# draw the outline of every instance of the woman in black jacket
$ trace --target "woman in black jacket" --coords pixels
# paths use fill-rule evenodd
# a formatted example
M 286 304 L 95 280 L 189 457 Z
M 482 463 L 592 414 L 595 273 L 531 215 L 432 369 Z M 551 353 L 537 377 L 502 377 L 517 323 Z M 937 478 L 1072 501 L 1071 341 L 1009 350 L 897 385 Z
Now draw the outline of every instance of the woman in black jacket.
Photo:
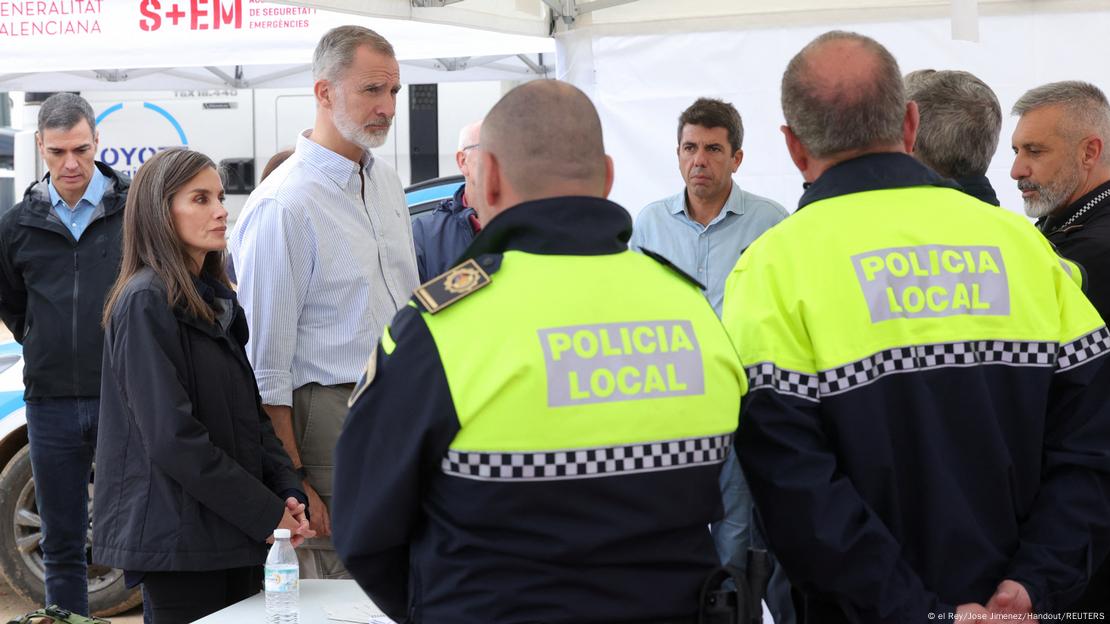
M 104 310 L 105 342 L 95 490 L 94 561 L 125 570 L 129 584 L 144 583 L 156 624 L 192 621 L 259 592 L 267 539 L 276 528 L 291 528 L 296 543 L 312 535 L 306 517 L 301 483 L 261 407 L 253 374 L 244 350 L 248 334 L 245 318 L 230 288 L 224 268 L 226 218 L 221 180 L 212 161 L 202 154 L 181 148 L 159 152 L 138 170 L 125 207 L 122 269 Z

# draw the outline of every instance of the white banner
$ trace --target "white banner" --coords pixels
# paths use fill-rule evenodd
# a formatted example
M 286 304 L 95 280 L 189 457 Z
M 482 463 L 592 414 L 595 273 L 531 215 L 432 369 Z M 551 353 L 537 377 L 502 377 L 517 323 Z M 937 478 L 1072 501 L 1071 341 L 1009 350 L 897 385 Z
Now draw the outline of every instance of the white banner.
M 549 38 L 501 34 L 451 26 L 355 16 L 316 9 L 251 0 L 0 0 L 0 74 L 129 68 L 147 68 L 252 65 L 286 65 L 311 63 L 311 54 L 320 36 L 334 26 L 357 23 L 376 30 L 394 45 L 399 60 L 491 56 L 554 51 L 554 44 Z

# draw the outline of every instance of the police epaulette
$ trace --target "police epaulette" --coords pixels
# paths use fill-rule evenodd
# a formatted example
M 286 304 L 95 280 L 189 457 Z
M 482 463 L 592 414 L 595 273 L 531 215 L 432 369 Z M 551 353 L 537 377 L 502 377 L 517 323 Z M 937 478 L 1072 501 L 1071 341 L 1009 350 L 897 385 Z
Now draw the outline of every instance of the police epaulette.
M 641 252 L 645 255 L 666 266 L 690 282 L 699 287 L 703 291 L 707 289 L 707 286 L 675 265 L 668 259 L 660 254 L 647 249 L 641 248 Z
M 414 291 L 414 299 L 425 311 L 434 314 L 485 286 L 491 282 L 490 275 L 500 268 L 501 254 L 484 254 L 476 259 L 470 258 L 420 286 Z

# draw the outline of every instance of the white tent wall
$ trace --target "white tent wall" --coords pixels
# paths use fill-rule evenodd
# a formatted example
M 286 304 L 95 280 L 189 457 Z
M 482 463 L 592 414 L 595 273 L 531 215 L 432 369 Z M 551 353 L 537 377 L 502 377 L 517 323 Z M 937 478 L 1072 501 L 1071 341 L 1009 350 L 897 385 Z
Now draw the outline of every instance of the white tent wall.
M 678 114 L 699 96 L 719 97 L 735 104 L 745 121 L 744 160 L 735 179 L 747 190 L 770 197 L 793 211 L 802 192 L 802 178 L 791 163 L 779 128 L 783 122 L 779 100 L 781 75 L 790 57 L 815 36 L 834 27 L 870 35 L 891 49 L 904 72 L 922 68 L 970 70 L 995 89 L 1003 109 L 1002 139 L 988 174 L 1006 208 L 1021 212 L 1021 198 L 1009 176 L 1012 154 L 1009 139 L 1017 120 L 1008 114 L 1015 100 L 1027 89 L 1054 80 L 1082 79 L 1110 89 L 1110 76 L 1104 60 L 1110 57 L 1110 9 L 1080 11 L 1062 10 L 1077 3 L 1047 3 L 1057 10 L 980 16 L 978 44 L 951 40 L 952 21 L 942 12 L 931 18 L 843 21 L 774 26 L 766 24 L 733 29 L 682 31 L 679 24 L 662 33 L 630 34 L 628 25 L 579 28 L 558 36 L 558 76 L 583 88 L 593 98 L 602 118 L 606 147 L 615 160 L 616 178 L 612 198 L 635 214 L 649 202 L 683 190 L 676 157 Z

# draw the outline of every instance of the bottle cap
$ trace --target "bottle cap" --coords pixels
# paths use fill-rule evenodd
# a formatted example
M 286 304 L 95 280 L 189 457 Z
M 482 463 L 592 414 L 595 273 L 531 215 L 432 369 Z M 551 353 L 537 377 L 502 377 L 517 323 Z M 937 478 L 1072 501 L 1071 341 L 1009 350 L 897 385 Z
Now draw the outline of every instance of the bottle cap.
M 291 539 L 291 533 L 289 529 L 277 528 L 279 529 L 275 529 L 273 534 L 275 539 Z

